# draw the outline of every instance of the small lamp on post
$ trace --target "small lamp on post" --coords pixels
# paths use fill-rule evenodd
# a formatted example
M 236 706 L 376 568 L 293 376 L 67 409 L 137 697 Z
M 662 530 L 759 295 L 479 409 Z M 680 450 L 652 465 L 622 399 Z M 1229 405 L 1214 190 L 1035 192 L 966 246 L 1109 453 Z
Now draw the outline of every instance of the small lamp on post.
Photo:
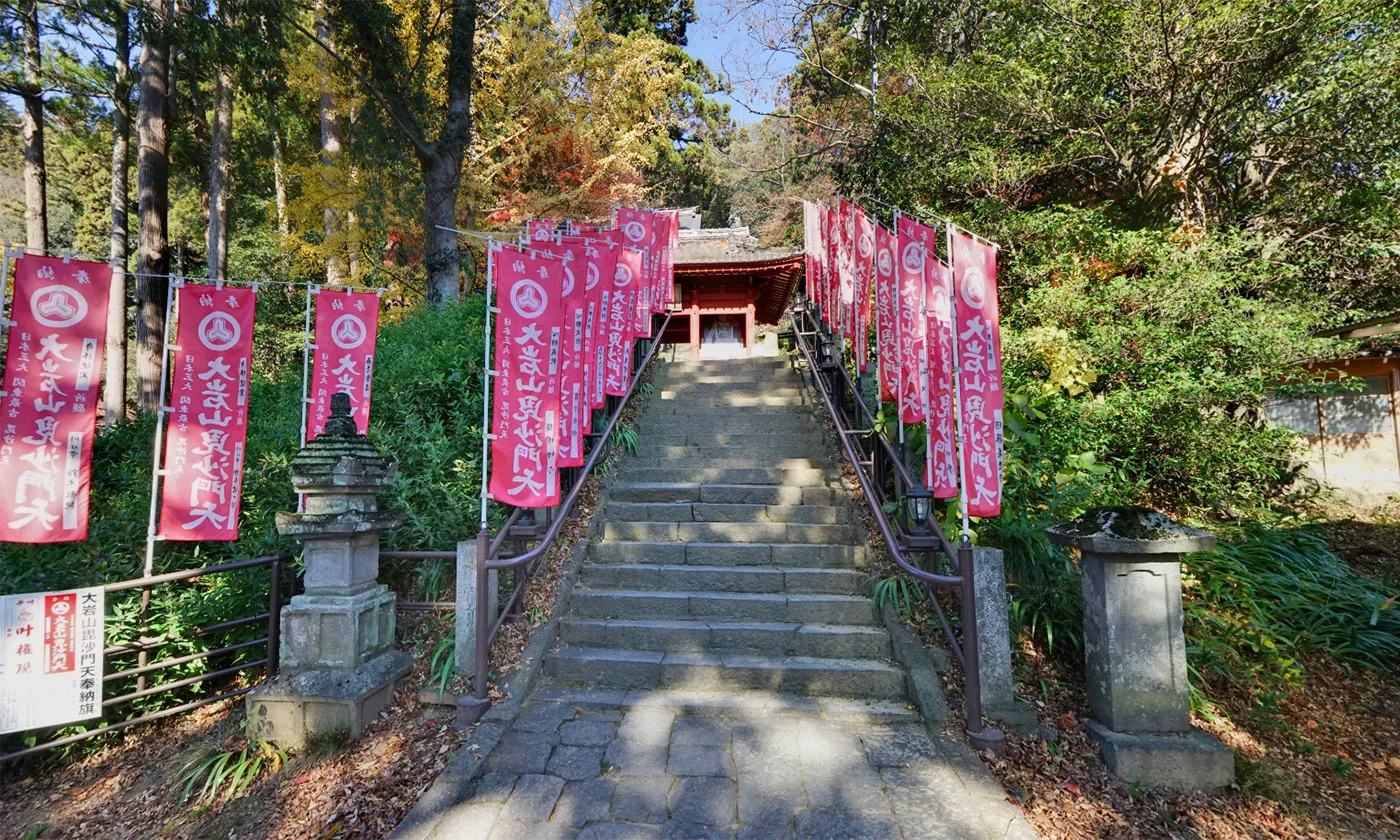
M 911 537 L 924 538 L 932 536 L 928 526 L 931 513 L 932 499 L 931 492 L 919 481 L 913 485 L 905 494 L 903 501 L 907 528 Z

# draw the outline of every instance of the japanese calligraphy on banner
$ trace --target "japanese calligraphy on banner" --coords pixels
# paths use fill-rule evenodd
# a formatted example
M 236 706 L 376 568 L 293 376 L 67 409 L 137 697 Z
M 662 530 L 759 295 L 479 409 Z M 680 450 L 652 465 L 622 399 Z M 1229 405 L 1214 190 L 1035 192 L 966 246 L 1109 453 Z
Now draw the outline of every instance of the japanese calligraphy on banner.
M 654 253 L 653 236 L 654 219 L 652 212 L 630 207 L 619 208 L 617 226 L 622 235 L 622 244 L 639 251 L 635 268 L 635 282 L 632 287 L 634 294 L 634 322 L 631 330 L 633 335 L 648 335 L 654 277 L 650 256 Z
M 607 313 L 607 343 L 605 355 L 605 394 L 619 396 L 626 394 L 630 377 L 632 339 L 637 336 L 635 314 L 638 310 L 637 303 L 638 287 L 641 283 L 642 254 L 630 248 L 619 246 Z
M 926 355 L 926 336 L 927 320 L 922 314 L 925 308 L 926 273 L 930 270 L 932 243 L 936 236 L 935 230 L 906 216 L 900 216 L 897 227 L 897 310 L 896 333 L 900 371 L 900 383 L 897 395 L 901 419 L 906 423 L 916 423 L 925 420 L 921 391 L 921 361 Z
M 849 339 L 854 337 L 854 328 L 852 309 L 855 299 L 854 272 L 854 254 L 853 233 L 854 219 L 850 202 L 842 198 L 839 203 L 838 224 L 837 266 L 839 285 L 838 320 L 841 334 Z
M 101 586 L 64 591 L 0 596 L 0 628 L 4 628 L 0 651 L 0 734 L 64 725 L 101 716 L 104 636 L 104 595 Z
M 668 221 L 668 232 L 666 248 L 663 263 L 663 280 L 664 300 L 666 304 L 676 303 L 676 292 L 674 267 L 675 263 L 675 257 L 679 244 L 679 210 L 667 211 Z
M 922 358 L 921 395 L 922 408 L 927 418 L 927 436 L 925 482 L 936 498 L 954 498 L 959 493 L 955 456 L 956 439 L 954 426 L 953 343 L 950 273 L 946 265 L 930 256 L 926 260 L 926 289 L 925 294 L 927 323 L 925 344 L 928 354 Z
M 172 370 L 171 412 L 167 431 L 159 535 L 171 541 L 237 540 L 247 425 L 250 369 L 256 294 L 252 289 L 185 284 L 177 290 L 178 323 L 175 360 Z
M 855 347 L 854 351 L 859 371 L 864 372 L 868 367 L 868 345 L 869 329 L 872 318 L 872 306 L 871 295 L 874 266 L 875 237 L 873 221 L 863 209 L 858 206 L 854 207 L 855 254 L 854 258 L 855 284 Z
M 818 255 L 822 247 L 822 239 L 820 231 L 821 219 L 821 208 L 813 202 L 803 201 L 804 260 L 805 282 L 807 295 L 820 311 L 822 307 L 821 284 L 821 275 Z
M 376 293 L 346 293 L 322 288 L 315 298 L 314 354 L 311 373 L 310 402 L 307 417 L 307 439 L 313 439 L 322 434 L 330 414 L 331 395 L 346 392 L 350 397 L 353 417 L 359 434 L 367 434 L 380 296 Z
M 582 442 L 583 416 L 586 412 L 585 377 L 585 341 L 587 295 L 584 281 L 588 263 L 582 242 L 574 243 L 535 245 L 536 250 L 558 258 L 562 266 L 562 328 L 560 348 L 560 401 L 559 467 L 581 466 L 584 462 Z
M 563 328 L 563 264 L 557 259 L 538 258 L 508 247 L 498 249 L 492 256 L 499 314 L 496 322 L 494 396 L 489 491 L 492 499 L 518 507 L 549 507 L 559 504 L 560 492 L 557 477 L 561 397 L 559 389 L 560 356 Z
M 895 325 L 897 314 L 895 271 L 894 240 L 890 232 L 882 226 L 877 226 L 875 240 L 875 309 L 877 332 L 878 378 L 881 401 L 893 400 L 899 384 L 899 371 Z
M 984 518 L 1000 514 L 1002 480 L 1003 400 L 996 279 L 996 249 L 954 229 L 950 237 L 955 303 L 955 324 L 960 402 L 958 411 L 962 438 L 963 476 L 969 515 Z
M 586 324 L 590 363 L 588 372 L 590 377 L 588 412 L 589 426 L 585 431 L 591 431 L 591 410 L 603 408 L 606 398 L 605 387 L 606 353 L 609 345 L 607 321 L 612 289 L 620 250 L 610 236 L 601 235 L 589 241 L 586 251 L 589 260 L 585 283 L 589 307 Z
M 30 543 L 77 541 L 87 539 L 92 444 L 106 325 L 106 308 L 112 279 L 109 265 L 26 255 L 15 260 L 15 279 L 11 329 L 0 402 L 0 541 Z

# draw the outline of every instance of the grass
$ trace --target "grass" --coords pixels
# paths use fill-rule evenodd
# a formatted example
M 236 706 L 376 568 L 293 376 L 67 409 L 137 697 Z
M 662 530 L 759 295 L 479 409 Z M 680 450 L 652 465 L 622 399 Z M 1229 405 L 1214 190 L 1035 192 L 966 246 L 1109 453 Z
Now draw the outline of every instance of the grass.
M 176 785 L 183 785 L 180 798 L 181 802 L 189 801 L 193 795 L 197 802 L 204 804 L 231 800 L 240 796 L 256 781 L 266 775 L 276 775 L 288 762 L 287 752 L 270 741 L 259 739 L 243 739 L 240 746 L 202 752 L 189 761 L 177 774 Z

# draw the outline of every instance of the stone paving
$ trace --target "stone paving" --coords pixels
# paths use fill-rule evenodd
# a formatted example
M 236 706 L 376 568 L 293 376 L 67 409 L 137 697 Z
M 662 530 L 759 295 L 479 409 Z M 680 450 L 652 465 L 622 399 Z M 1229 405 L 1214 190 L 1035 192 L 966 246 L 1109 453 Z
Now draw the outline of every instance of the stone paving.
M 907 705 L 895 701 L 805 697 L 762 692 L 719 693 L 561 688 L 537 690 L 482 766 L 476 779 L 462 788 L 429 837 L 458 839 L 599 840 L 820 839 L 1031 838 L 1035 836 L 975 754 L 959 741 L 932 737 Z

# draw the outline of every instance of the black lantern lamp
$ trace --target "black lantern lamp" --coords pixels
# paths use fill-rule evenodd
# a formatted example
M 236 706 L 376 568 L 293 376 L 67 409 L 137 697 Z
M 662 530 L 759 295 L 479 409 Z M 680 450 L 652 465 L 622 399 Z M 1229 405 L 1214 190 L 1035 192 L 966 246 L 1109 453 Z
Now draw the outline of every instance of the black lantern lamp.
M 931 513 L 932 495 L 928 489 L 920 482 L 913 485 L 905 494 L 903 500 L 907 526 L 910 535 L 914 537 L 927 537 L 931 535 L 929 528 L 929 521 Z
M 820 363 L 822 368 L 827 369 L 839 368 L 841 363 L 840 356 L 840 340 L 836 335 L 828 333 L 820 337 Z

